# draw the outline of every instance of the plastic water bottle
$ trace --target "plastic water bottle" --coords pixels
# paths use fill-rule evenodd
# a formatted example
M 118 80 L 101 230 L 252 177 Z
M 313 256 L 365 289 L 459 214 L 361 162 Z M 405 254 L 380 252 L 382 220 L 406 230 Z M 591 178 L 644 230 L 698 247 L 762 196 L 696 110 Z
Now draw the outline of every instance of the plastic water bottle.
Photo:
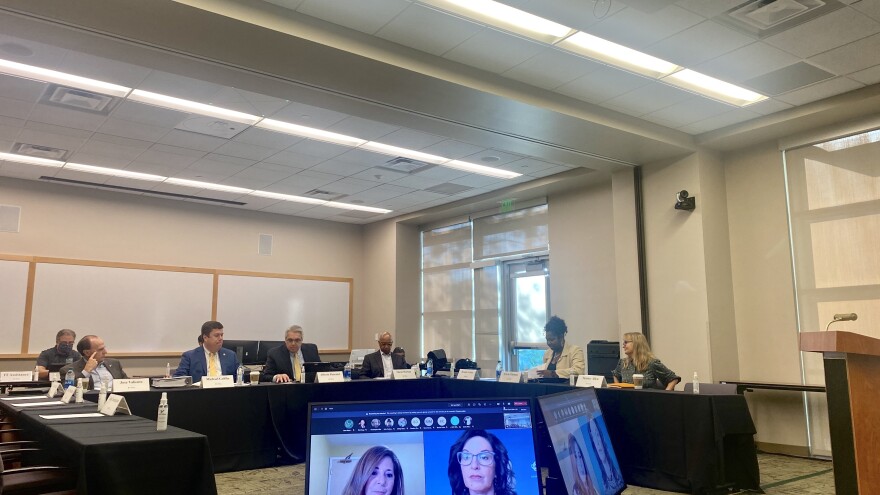
M 170 363 L 166 363 L 165 378 L 171 378 L 171 372 Z
M 434 370 L 433 359 L 428 359 L 426 366 L 426 376 L 431 377 L 435 376 L 434 375 Z
M 698 394 L 700 393 L 699 389 L 699 385 L 700 385 L 698 376 L 697 372 L 694 372 L 693 377 L 693 394 Z
M 350 381 L 351 379 L 352 371 L 352 367 L 351 362 L 347 362 L 344 367 L 343 371 L 344 381 Z
M 162 392 L 162 394 L 158 408 L 157 419 L 157 431 L 163 431 L 167 430 L 168 413 L 168 409 L 167 392 Z
M 39 381 L 39 367 L 37 366 L 35 366 L 33 373 L 33 381 L 35 382 Z
M 499 381 L 503 370 L 502 362 L 499 360 L 496 367 L 496 380 Z
M 66 389 L 71 386 L 74 386 L 75 375 L 73 370 L 69 369 L 66 373 L 65 376 L 64 385 L 64 389 Z
M 300 368 L 300 383 L 305 383 L 306 381 L 306 374 L 305 370 L 304 363 L 301 363 Z
M 243 385 L 244 383 L 243 381 L 244 369 L 242 365 L 239 365 L 236 372 L 236 384 L 239 385 Z

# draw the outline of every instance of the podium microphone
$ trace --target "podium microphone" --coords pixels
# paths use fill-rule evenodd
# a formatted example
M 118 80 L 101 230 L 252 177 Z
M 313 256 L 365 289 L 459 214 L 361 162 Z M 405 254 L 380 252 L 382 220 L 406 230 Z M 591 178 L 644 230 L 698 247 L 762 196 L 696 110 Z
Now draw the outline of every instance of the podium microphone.
M 845 313 L 843 314 L 834 314 L 832 321 L 829 322 L 825 330 L 827 331 L 831 324 L 840 321 L 855 321 L 858 317 L 856 313 Z

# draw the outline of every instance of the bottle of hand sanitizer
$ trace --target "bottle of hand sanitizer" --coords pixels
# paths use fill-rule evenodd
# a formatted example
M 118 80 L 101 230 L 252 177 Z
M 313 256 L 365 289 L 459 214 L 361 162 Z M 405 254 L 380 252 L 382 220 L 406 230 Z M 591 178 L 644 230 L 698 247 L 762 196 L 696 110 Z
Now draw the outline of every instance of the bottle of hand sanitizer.
M 694 372 L 693 379 L 693 394 L 700 394 L 699 387 L 700 384 L 697 372 Z
M 157 421 L 157 431 L 163 431 L 167 430 L 168 411 L 167 392 L 163 392 L 160 401 L 158 408 Z
M 79 378 L 77 381 L 77 385 L 75 391 L 75 402 L 78 403 L 83 403 L 83 378 Z

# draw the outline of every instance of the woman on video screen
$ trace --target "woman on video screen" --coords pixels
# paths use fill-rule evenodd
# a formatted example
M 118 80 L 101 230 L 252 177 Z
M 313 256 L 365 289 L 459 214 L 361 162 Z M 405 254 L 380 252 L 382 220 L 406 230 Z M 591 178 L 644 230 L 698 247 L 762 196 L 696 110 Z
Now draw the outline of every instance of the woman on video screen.
M 342 495 L 404 495 L 403 474 L 400 462 L 394 452 L 384 446 L 375 446 L 367 450 L 358 461 Z
M 587 466 L 587 460 L 576 438 L 573 434 L 569 434 L 568 439 L 569 456 L 572 466 L 571 466 L 574 479 L 574 483 L 570 492 L 571 495 L 601 495 L 595 486 L 590 476 Z
M 506 448 L 496 436 L 484 430 L 466 430 L 459 439 L 451 446 L 448 467 L 448 475 L 453 495 L 516 495 L 513 467 Z

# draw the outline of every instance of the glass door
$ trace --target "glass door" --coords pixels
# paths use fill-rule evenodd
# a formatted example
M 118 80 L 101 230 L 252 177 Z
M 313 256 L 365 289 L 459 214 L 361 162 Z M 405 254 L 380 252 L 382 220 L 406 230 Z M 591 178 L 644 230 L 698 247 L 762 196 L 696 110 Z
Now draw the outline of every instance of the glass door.
M 502 327 L 506 346 L 504 354 L 507 359 L 505 369 L 523 371 L 534 367 L 541 363 L 546 346 L 543 329 L 550 313 L 549 258 L 545 256 L 503 262 L 504 282 L 502 291 L 504 314 Z

